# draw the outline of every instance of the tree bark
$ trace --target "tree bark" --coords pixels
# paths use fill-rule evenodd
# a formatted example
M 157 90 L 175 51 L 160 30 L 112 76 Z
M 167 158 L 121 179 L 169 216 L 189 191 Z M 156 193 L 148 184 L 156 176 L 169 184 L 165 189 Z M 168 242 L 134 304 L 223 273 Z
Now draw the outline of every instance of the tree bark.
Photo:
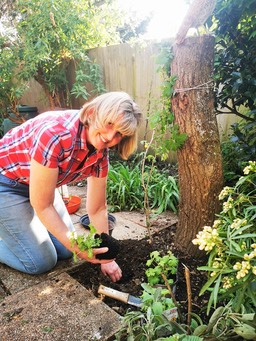
M 177 153 L 178 162 L 179 184 L 180 195 L 179 212 L 179 218 L 175 240 L 176 245 L 181 249 L 186 251 L 191 255 L 198 257 L 202 256 L 202 252 L 191 243 L 198 231 L 202 229 L 204 225 L 212 225 L 215 218 L 215 214 L 219 211 L 219 202 L 218 197 L 223 185 L 223 177 L 220 144 L 216 116 L 214 109 L 214 100 L 212 76 L 213 72 L 214 44 L 214 38 L 210 36 L 203 36 L 199 37 L 190 37 L 186 39 L 182 45 L 176 45 L 173 47 L 174 57 L 171 67 L 171 71 L 172 75 L 176 75 L 178 79 L 175 85 L 175 94 L 172 100 L 172 108 L 175 115 L 175 119 L 180 128 L 180 133 L 187 133 L 187 139 L 184 145 Z

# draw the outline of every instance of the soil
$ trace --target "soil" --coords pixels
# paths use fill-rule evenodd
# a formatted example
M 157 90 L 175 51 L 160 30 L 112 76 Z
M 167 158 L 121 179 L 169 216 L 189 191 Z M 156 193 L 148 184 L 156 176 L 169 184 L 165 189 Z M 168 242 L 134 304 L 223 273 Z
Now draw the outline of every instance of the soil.
M 196 260 L 185 253 L 178 251 L 173 243 L 173 239 L 175 232 L 176 226 L 174 225 L 162 229 L 154 234 L 152 244 L 147 237 L 141 240 L 127 239 L 129 240 L 120 240 L 120 250 L 116 260 L 122 270 L 123 275 L 121 280 L 115 283 L 111 282 L 108 278 L 101 273 L 99 266 L 88 263 L 83 264 L 69 274 L 88 289 L 92 291 L 98 297 L 98 289 L 100 284 L 137 296 L 142 295 L 142 290 L 141 283 L 146 282 L 145 270 L 147 269 L 146 264 L 150 253 L 155 250 L 159 251 L 161 255 L 165 255 L 170 249 L 179 260 L 175 297 L 178 303 L 183 316 L 185 317 L 187 313 L 187 290 L 184 269 L 184 265 L 189 269 L 190 274 L 192 297 L 192 311 L 197 314 L 205 321 L 207 321 L 207 317 L 205 313 L 205 309 L 207 305 L 208 299 L 207 295 L 198 296 L 200 291 L 207 279 L 205 272 L 200 272 L 197 267 L 206 264 L 206 260 Z M 104 302 L 121 315 L 124 315 L 128 308 L 134 310 L 139 309 L 111 298 L 105 297 Z

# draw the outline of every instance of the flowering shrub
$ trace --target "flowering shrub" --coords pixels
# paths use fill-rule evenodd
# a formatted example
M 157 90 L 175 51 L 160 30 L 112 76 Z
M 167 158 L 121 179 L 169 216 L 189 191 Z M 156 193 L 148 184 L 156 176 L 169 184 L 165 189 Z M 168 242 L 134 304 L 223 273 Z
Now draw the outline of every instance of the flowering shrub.
M 256 161 L 249 161 L 248 166 L 244 170 L 244 175 L 238 181 L 234 187 L 225 187 L 220 194 L 219 198 L 223 203 L 222 210 L 214 222 L 213 226 L 205 226 L 197 235 L 193 242 L 195 245 L 199 245 L 199 249 L 204 250 L 209 254 L 208 265 L 198 268 L 201 270 L 206 270 L 209 274 L 209 278 L 207 282 L 201 290 L 201 294 L 208 290 L 212 292 L 208 304 L 208 314 L 212 305 L 216 307 L 217 302 L 221 302 L 227 300 L 232 300 L 233 307 L 236 312 L 242 311 L 244 308 L 248 312 L 254 312 L 256 305 Z

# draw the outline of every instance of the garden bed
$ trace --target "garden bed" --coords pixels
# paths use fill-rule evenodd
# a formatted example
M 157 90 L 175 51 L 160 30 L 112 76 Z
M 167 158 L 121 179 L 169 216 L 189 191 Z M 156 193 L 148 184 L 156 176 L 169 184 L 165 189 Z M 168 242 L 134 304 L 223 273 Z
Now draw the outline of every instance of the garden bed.
M 190 270 L 192 297 L 192 309 L 194 313 L 199 314 L 201 318 L 206 319 L 204 308 L 206 308 L 208 300 L 207 295 L 199 296 L 199 292 L 206 281 L 206 273 L 198 271 L 197 267 L 206 264 L 206 260 L 196 260 L 185 253 L 177 251 L 173 242 L 176 227 L 174 225 L 162 229 L 154 234 L 153 239 L 153 243 L 149 244 L 149 239 L 145 238 L 141 240 L 127 239 L 129 240 L 120 240 L 121 250 L 116 260 L 123 272 L 123 276 L 121 280 L 116 283 L 111 282 L 107 277 L 102 274 L 98 265 L 94 265 L 90 263 L 84 263 L 69 274 L 88 289 L 93 291 L 96 296 L 98 296 L 97 292 L 100 284 L 137 296 L 142 295 L 142 290 L 141 283 L 146 282 L 145 270 L 147 261 L 151 252 L 157 250 L 164 256 L 170 249 L 179 260 L 178 275 L 178 279 L 175 296 L 180 305 L 180 308 L 185 317 L 187 310 L 187 294 L 186 283 L 184 273 L 184 264 Z M 128 308 L 133 309 L 138 309 L 130 305 L 125 304 L 111 298 L 105 297 L 103 301 L 122 316 Z

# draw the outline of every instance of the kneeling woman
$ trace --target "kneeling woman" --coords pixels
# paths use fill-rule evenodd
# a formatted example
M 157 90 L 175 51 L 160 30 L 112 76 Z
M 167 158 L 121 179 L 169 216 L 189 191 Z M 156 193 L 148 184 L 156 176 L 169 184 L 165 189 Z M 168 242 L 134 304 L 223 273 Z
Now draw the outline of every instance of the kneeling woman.
M 137 145 L 137 130 L 142 117 L 140 110 L 128 94 L 121 92 L 111 92 L 99 96 L 84 105 L 81 110 L 52 111 L 41 114 L 8 132 L 0 141 L 0 262 L 25 273 L 32 274 L 38 274 L 48 271 L 54 267 L 58 260 L 72 257 L 72 252 L 76 252 L 79 257 L 92 263 L 100 263 L 102 272 L 110 277 L 112 281 L 118 281 L 122 275 L 121 270 L 115 260 L 100 260 L 96 258 L 97 254 L 105 253 L 107 248 L 94 249 L 93 258 L 89 258 L 87 252 L 79 252 L 76 246 L 71 247 L 69 236 L 74 227 L 57 187 L 87 178 L 87 199 L 86 208 L 91 222 L 99 233 L 103 232 L 108 233 L 108 223 L 106 197 L 106 188 L 108 169 L 108 150 L 112 147 L 116 148 L 122 158 L 127 159 L 134 151 Z

